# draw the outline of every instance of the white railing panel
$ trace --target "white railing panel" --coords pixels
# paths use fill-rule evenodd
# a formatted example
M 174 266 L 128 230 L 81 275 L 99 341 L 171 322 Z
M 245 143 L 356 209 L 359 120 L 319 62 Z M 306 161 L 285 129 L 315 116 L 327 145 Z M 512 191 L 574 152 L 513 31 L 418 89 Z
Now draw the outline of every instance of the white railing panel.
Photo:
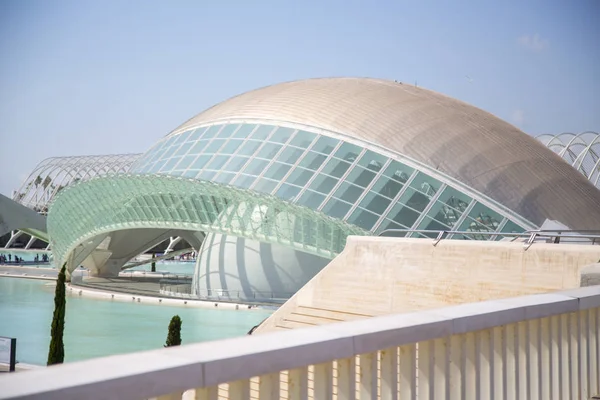
M 589 287 L 584 290 L 471 304 L 417 313 L 374 318 L 313 328 L 254 336 L 79 362 L 0 377 L 0 398 L 92 399 L 97 398 L 152 398 L 167 399 L 193 396 L 197 399 L 229 398 L 234 399 L 307 399 L 368 399 L 372 398 L 397 399 L 436 398 L 510 399 L 587 398 L 598 393 L 599 337 L 600 287 Z

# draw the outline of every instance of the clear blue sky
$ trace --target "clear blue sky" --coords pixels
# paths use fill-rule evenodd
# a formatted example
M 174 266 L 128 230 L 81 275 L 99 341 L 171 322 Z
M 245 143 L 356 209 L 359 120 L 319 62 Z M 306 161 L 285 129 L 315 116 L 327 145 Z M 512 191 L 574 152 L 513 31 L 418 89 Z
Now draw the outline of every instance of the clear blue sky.
M 75 0 L 67 1 L 0 0 L 0 192 L 10 196 L 39 161 L 49 156 L 142 152 L 180 123 L 219 101 L 251 89 L 283 81 L 322 76 L 367 76 L 412 82 L 476 105 L 514 124 L 532 135 L 600 129 L 600 1 L 512 1 L 306 1 L 224 1 Z

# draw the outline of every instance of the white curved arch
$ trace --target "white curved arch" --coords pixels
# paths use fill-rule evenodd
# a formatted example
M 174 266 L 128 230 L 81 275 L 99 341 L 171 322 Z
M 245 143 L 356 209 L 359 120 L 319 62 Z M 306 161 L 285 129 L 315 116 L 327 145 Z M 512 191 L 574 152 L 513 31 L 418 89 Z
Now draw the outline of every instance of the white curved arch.
M 136 154 L 117 154 L 115 155 L 81 156 L 65 157 L 54 157 L 43 160 L 37 165 L 15 194 L 12 199 L 39 212 L 45 213 L 49 204 L 61 189 L 79 181 L 86 181 L 95 177 L 127 172 L 129 168 L 140 155 Z
M 577 134 L 568 132 L 564 132 L 556 135 L 544 134 L 537 137 L 538 140 L 560 156 L 574 168 L 587 178 L 595 186 L 600 188 L 600 133 L 589 131 L 585 131 Z

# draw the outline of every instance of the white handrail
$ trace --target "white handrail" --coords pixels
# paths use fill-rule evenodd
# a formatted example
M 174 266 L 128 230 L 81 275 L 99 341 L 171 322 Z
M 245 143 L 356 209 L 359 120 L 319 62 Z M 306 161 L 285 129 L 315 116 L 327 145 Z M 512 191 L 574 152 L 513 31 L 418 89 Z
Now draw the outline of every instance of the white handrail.
M 338 369 L 355 356 L 375 352 L 375 360 L 383 360 L 383 350 L 421 343 L 427 344 L 440 339 L 448 338 L 523 322 L 581 312 L 586 312 L 586 326 L 595 337 L 588 336 L 587 350 L 594 344 L 592 358 L 587 354 L 586 373 L 597 373 L 600 345 L 596 328 L 600 322 L 600 285 L 560 292 L 465 304 L 426 311 L 385 316 L 282 332 L 278 332 L 109 357 L 65 364 L 48 368 L 0 376 L 0 399 L 34 398 L 55 399 L 133 399 L 148 398 L 173 393 L 177 396 L 187 389 L 214 388 L 218 384 L 231 383 L 229 391 L 245 387 L 249 378 L 278 375 L 281 371 L 292 371 L 338 360 Z M 567 363 L 585 356 L 581 347 L 574 347 L 580 349 L 580 353 L 572 353 Z M 599 383 L 587 378 L 589 390 L 597 390 Z M 432 344 L 423 347 L 420 360 L 424 360 Z M 535 341 L 538 336 L 527 333 L 526 339 Z M 419 385 L 423 385 L 422 380 L 428 377 L 419 376 Z M 419 387 L 419 393 L 426 393 L 425 387 Z M 435 382 L 427 381 L 431 391 Z M 530 360 L 527 368 L 536 366 Z M 290 372 L 290 380 L 297 375 Z M 486 378 L 493 379 L 491 372 Z

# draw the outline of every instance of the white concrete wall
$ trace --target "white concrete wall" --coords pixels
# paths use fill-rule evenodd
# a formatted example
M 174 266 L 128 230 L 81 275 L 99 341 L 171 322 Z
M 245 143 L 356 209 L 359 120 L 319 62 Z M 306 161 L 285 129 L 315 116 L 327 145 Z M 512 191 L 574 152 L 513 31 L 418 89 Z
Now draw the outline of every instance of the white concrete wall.
M 344 251 L 254 332 L 258 333 L 281 329 L 296 328 L 395 313 L 401 313 L 458 304 L 511 297 L 579 287 L 581 270 L 585 266 L 597 262 L 600 258 L 600 246 L 536 243 L 527 249 L 522 243 L 446 240 L 442 240 L 434 247 L 433 240 L 425 239 L 370 237 L 349 237 Z
M 237 237 L 218 234 L 208 234 L 205 239 L 201 248 L 195 270 L 193 285 L 194 294 L 205 298 L 211 290 L 210 296 L 214 296 L 218 293 L 222 293 L 222 297 L 226 298 L 254 300 L 262 299 L 289 297 L 304 285 L 327 264 L 330 260 L 277 245 L 267 244 L 252 240 Z

